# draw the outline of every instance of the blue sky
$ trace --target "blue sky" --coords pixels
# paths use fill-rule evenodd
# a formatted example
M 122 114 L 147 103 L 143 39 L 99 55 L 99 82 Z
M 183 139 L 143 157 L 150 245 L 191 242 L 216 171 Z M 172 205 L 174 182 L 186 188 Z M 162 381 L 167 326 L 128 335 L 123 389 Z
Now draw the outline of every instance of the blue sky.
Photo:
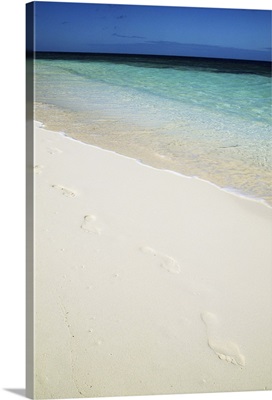
M 117 53 L 171 55 L 243 59 L 254 60 L 271 60 L 271 10 L 246 10 L 179 7 L 144 6 L 49 2 L 35 2 L 35 45 L 37 51 L 95 52 L 102 53 Z

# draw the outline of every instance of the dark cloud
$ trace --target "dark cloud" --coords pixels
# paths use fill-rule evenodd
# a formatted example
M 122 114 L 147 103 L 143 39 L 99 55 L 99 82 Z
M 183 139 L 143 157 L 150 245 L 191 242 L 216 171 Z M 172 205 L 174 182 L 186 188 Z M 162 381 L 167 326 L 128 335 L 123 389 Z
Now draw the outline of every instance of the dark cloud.
M 269 60 L 269 56 L 270 52 L 266 50 L 256 50 L 241 48 L 229 47 L 214 45 L 194 44 L 184 43 L 173 41 L 165 41 L 161 40 L 159 41 L 145 41 L 145 45 L 148 47 L 152 47 L 155 49 L 160 49 L 162 54 L 173 54 L 187 56 L 197 56 L 201 57 L 210 56 L 221 58 L 227 58 L 248 59 L 258 60 L 259 58 L 265 60 Z
M 157 40 L 159 41 L 146 41 L 146 43 L 150 44 L 169 45 L 184 45 L 180 42 L 170 41 Z M 190 44 L 189 46 L 191 46 Z
M 115 33 L 113 33 L 112 36 L 114 36 L 122 38 L 137 39 L 146 39 L 146 37 L 139 36 L 129 35 L 122 35 Z

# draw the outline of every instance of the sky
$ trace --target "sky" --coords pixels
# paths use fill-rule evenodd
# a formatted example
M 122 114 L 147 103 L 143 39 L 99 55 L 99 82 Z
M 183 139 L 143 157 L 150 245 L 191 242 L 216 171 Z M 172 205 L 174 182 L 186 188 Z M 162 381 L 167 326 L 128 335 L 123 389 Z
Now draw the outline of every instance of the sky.
M 75 3 L 51 2 L 35 2 L 34 10 L 35 22 L 35 51 L 80 52 L 165 55 L 207 57 L 271 61 L 271 10 L 251 10 L 155 6 L 145 6 Z

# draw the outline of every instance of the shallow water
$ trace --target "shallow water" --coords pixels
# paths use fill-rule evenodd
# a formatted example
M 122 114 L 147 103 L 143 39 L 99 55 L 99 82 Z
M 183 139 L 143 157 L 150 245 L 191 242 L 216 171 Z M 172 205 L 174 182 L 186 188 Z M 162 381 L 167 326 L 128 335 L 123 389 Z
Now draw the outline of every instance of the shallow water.
M 65 132 L 80 140 L 131 156 L 156 167 L 173 170 L 189 176 L 198 176 L 222 187 L 227 187 L 247 195 L 264 199 L 272 205 L 272 189 L 271 86 L 270 63 L 237 61 L 136 56 L 61 55 L 47 54 L 38 54 L 35 63 L 35 118 L 45 123 L 48 128 Z

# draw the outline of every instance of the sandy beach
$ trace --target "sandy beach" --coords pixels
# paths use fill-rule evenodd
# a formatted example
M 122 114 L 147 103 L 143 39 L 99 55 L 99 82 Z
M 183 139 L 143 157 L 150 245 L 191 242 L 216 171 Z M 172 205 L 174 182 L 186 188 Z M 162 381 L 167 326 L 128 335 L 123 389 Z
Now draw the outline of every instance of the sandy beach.
M 34 283 L 35 297 L 35 398 L 84 397 L 261 390 L 272 389 L 272 350 L 271 346 L 272 324 L 271 306 L 272 302 L 272 208 L 263 203 L 222 190 L 209 182 L 146 166 L 133 159 L 74 140 L 60 133 L 45 130 L 41 123 L 36 122 L 34 143 L 35 237 Z

